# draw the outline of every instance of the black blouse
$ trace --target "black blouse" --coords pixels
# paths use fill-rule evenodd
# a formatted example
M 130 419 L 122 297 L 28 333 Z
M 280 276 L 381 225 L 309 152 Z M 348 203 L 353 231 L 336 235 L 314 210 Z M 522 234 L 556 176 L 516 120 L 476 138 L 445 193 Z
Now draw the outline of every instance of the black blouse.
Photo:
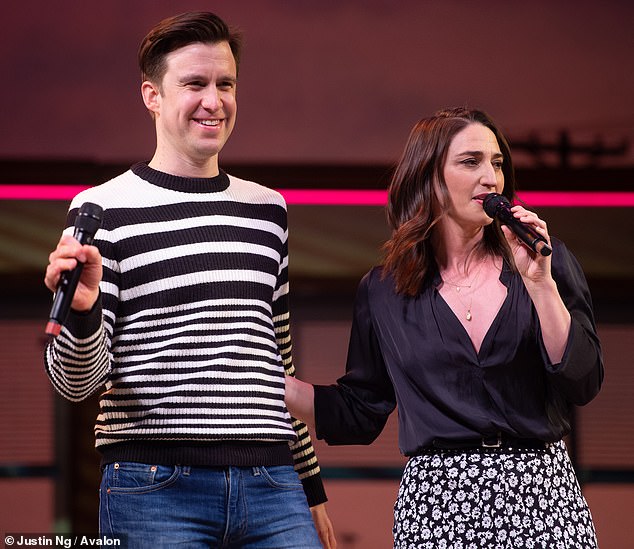
M 552 274 L 564 302 L 572 317 L 570 333 L 562 361 L 556 365 L 550 362 L 543 344 L 538 316 L 521 278 L 505 264 L 499 279 L 507 287 L 507 295 L 477 354 L 463 326 L 439 293 L 440 277 L 437 272 L 417 297 L 395 294 L 393 278 L 382 276 L 381 267 L 374 267 L 361 281 L 357 294 L 345 375 L 339 379 L 337 385 L 315 387 L 316 435 L 331 444 L 370 444 L 380 433 L 398 402 L 399 444 L 402 454 L 415 455 L 420 448 L 431 446 L 434 439 L 457 440 L 470 439 L 502 432 L 512 437 L 556 441 L 569 432 L 571 405 L 584 405 L 598 393 L 603 379 L 602 355 L 593 317 L 590 293 L 581 266 L 562 242 L 553 239 Z

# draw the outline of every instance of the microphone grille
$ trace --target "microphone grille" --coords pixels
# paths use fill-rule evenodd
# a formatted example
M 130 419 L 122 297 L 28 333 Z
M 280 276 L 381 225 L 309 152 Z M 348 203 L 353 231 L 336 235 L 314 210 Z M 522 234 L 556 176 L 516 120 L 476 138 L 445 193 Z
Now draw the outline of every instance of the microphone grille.
M 506 207 L 510 208 L 510 203 L 506 197 L 498 193 L 490 193 L 483 199 L 483 208 L 485 212 L 489 217 L 494 218 L 499 207 Z
M 93 234 L 98 230 L 101 225 L 103 212 L 102 207 L 96 204 L 88 202 L 86 202 L 81 205 L 75 220 L 75 227 Z

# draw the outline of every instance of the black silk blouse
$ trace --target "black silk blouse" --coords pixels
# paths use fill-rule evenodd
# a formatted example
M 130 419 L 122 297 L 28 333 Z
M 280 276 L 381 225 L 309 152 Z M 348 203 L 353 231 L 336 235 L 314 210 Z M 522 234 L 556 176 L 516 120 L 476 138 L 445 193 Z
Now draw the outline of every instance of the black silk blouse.
M 381 267 L 374 267 L 361 281 L 357 293 L 345 375 L 333 386 L 315 386 L 316 435 L 330 444 L 369 444 L 380 434 L 389 415 L 398 403 L 399 447 L 404 455 L 414 455 L 422 448 L 431 446 L 434 439 L 455 440 L 471 439 L 503 432 L 512 437 L 557 441 L 570 431 L 570 406 L 587 404 L 598 392 L 603 379 L 602 355 L 593 316 L 590 293 L 581 266 L 562 242 L 553 239 L 552 274 L 564 302 L 572 317 L 569 337 L 562 361 L 556 365 L 550 362 L 542 341 L 539 318 L 520 276 L 505 264 L 499 279 L 507 287 L 507 296 L 483 341 L 478 354 L 460 322 L 438 291 L 441 280 L 438 272 L 416 297 L 395 294 L 393 281 L 389 276 L 382 280 Z

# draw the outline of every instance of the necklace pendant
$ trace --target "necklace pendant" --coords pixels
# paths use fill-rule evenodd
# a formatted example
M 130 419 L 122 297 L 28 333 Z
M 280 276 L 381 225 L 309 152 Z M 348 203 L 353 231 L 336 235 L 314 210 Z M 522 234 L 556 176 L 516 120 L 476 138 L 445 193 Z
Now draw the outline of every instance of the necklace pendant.
M 466 319 L 467 321 L 471 321 L 472 319 L 471 311 L 469 309 L 466 314 Z

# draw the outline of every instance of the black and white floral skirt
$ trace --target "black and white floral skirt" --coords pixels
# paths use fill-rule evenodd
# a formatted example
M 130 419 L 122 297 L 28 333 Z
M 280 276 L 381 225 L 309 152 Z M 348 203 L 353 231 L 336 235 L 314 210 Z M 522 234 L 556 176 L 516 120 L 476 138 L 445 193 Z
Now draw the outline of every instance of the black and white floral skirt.
M 518 450 L 480 449 L 472 451 L 440 451 L 410 458 L 404 470 L 394 511 L 394 547 L 398 549 L 428 549 L 537 548 L 560 549 L 597 547 L 595 531 L 590 512 L 581 491 L 564 443 L 560 441 L 551 445 L 545 450 Z

